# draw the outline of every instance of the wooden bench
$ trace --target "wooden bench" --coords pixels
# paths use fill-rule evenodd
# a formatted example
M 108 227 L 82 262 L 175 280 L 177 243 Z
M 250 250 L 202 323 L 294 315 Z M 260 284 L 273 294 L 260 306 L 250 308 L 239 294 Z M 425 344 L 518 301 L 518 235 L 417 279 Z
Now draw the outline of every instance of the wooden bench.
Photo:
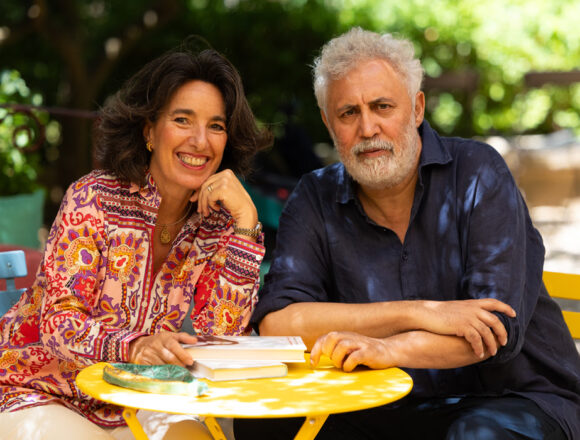
M 544 271 L 543 276 L 543 280 L 550 296 L 563 300 L 565 300 L 565 304 L 571 304 L 570 308 L 574 308 L 577 310 L 566 310 L 567 306 L 563 305 L 563 314 L 566 322 L 574 339 L 580 339 L 580 274 L 574 274 Z

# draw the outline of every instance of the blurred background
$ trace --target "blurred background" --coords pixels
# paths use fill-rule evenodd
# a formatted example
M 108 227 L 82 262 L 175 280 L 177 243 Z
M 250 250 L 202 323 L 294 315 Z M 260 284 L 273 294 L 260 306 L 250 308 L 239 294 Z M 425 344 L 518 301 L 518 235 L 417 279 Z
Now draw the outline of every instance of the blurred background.
M 274 244 L 278 213 L 300 174 L 337 160 L 312 94 L 310 65 L 324 42 L 354 25 L 377 31 L 396 33 L 412 40 L 426 70 L 427 119 L 441 134 L 481 138 L 496 147 L 506 159 L 526 199 L 533 218 L 546 243 L 546 269 L 580 273 L 580 25 L 580 3 L 576 0 L 421 0 L 392 1 L 383 0 L 2 0 L 0 7 L 0 242 L 40 249 L 67 186 L 94 167 L 90 130 L 106 98 L 147 61 L 180 44 L 188 35 L 197 35 L 228 57 L 240 71 L 250 103 L 258 119 L 273 130 L 277 138 L 273 147 L 256 158 L 255 171 L 245 182 L 257 202 L 261 218 L 267 228 L 269 244 Z

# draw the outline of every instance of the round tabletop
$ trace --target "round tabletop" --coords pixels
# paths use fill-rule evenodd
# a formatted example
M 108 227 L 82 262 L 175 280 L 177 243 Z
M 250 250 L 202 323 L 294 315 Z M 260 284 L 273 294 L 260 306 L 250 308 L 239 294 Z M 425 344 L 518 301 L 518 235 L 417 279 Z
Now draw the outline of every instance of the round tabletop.
M 375 407 L 398 400 L 409 393 L 413 384 L 410 375 L 397 368 L 374 370 L 359 366 L 350 374 L 334 367 L 328 360 L 315 369 L 311 369 L 308 362 L 288 364 L 288 374 L 284 377 L 216 382 L 205 381 L 209 387 L 205 395 L 199 396 L 172 395 L 140 392 L 110 384 L 103 380 L 103 369 L 106 363 L 99 363 L 84 369 L 78 374 L 76 381 L 81 391 L 97 399 L 125 407 L 182 414 L 195 414 L 203 416 L 224 417 L 286 417 L 313 416 L 346 412 Z

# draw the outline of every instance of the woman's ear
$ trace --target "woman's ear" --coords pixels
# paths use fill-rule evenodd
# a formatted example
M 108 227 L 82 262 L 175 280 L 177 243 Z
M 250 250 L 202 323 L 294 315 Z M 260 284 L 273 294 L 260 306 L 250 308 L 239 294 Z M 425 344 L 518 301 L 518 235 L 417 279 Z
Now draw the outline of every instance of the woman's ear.
M 151 139 L 152 135 L 151 131 L 152 129 L 152 124 L 148 119 L 145 123 L 143 130 L 143 135 L 145 143 L 146 142 L 150 142 L 153 140 Z

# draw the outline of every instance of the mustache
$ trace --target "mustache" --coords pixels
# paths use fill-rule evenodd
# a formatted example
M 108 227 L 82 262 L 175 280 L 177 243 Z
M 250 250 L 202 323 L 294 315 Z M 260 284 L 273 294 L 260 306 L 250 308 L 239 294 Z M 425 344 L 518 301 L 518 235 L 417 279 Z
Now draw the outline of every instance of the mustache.
M 391 142 L 383 140 L 377 139 L 369 140 L 363 141 L 357 144 L 352 148 L 351 153 L 358 154 L 365 153 L 369 151 L 385 150 L 386 151 L 393 152 L 395 146 Z

